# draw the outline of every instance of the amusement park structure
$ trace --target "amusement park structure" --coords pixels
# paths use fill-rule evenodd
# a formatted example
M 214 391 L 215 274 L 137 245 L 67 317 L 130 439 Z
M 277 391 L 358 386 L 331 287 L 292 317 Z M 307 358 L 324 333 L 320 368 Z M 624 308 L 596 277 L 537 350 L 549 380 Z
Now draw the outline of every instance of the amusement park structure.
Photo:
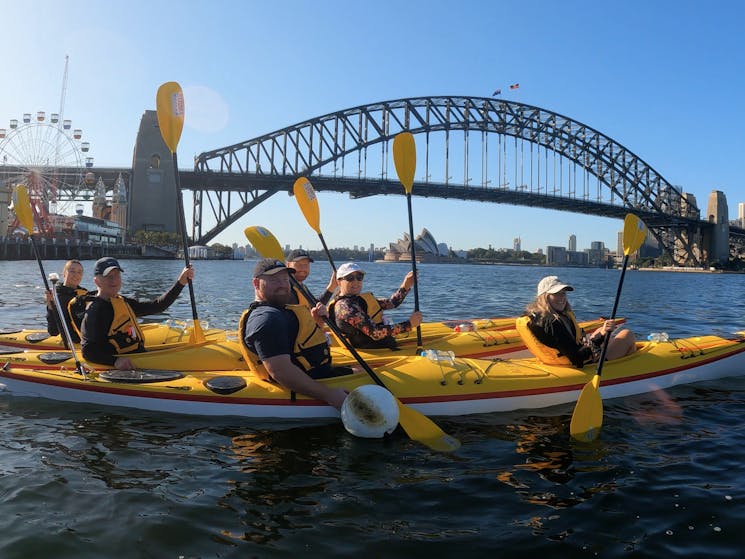
M 69 60 L 66 56 L 59 111 L 48 114 L 40 110 L 35 113 L 24 113 L 21 119 L 11 119 L 6 127 L 0 127 L 0 171 L 3 189 L 6 196 L 18 185 L 25 185 L 28 192 L 36 230 L 42 237 L 52 238 L 70 234 L 73 205 L 81 199 L 81 190 L 92 190 L 95 184 L 95 175 L 91 170 L 94 160 L 90 154 L 91 144 L 83 139 L 83 130 L 74 127 L 71 120 L 65 118 L 64 111 L 67 86 Z M 0 231 L 0 236 L 12 235 L 17 232 L 26 232 L 14 217 L 6 231 Z M 82 205 L 78 203 L 75 207 L 75 214 L 82 217 Z

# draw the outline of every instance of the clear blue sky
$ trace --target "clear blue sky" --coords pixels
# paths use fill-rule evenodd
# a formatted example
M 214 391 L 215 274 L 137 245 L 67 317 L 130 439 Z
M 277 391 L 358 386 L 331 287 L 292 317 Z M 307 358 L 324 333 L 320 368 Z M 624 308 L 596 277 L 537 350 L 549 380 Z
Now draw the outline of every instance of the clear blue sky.
M 741 163 L 745 148 L 745 42 L 742 35 L 745 7 L 742 1 L 628 1 L 624 2 L 499 0 L 450 2 L 436 0 L 355 2 L 343 1 L 114 1 L 105 3 L 73 1 L 0 0 L 0 17 L 5 48 L 0 70 L 0 128 L 26 112 L 58 111 L 65 55 L 71 56 L 64 116 L 84 130 L 97 166 L 130 166 L 134 142 L 142 111 L 154 108 L 156 88 L 165 81 L 177 80 L 184 88 L 188 119 L 177 151 L 182 168 L 201 152 L 240 142 L 303 120 L 352 106 L 411 96 L 444 95 L 490 96 L 497 87 L 503 89 L 503 97 L 552 110 L 594 127 L 632 150 L 671 182 L 694 194 L 702 207 L 713 188 L 726 192 L 731 218 L 737 217 L 737 203 L 745 200 L 745 178 Z M 599 239 L 614 249 L 620 221 L 512 206 L 413 198 L 415 230 L 427 227 L 438 240 L 458 249 L 492 246 L 511 247 L 513 237 L 521 236 L 523 249 L 532 250 L 551 244 L 565 245 L 569 234 L 576 234 L 580 249 Z M 330 246 L 386 245 L 408 230 L 405 198 L 392 196 L 353 201 L 344 195 L 319 193 L 323 234 Z M 256 224 L 267 226 L 283 244 L 320 248 L 320 241 L 303 219 L 293 199 L 278 194 L 217 238 L 216 242 L 245 244 L 241 229 Z M 515 81 L 521 84 L 517 94 L 506 90 Z

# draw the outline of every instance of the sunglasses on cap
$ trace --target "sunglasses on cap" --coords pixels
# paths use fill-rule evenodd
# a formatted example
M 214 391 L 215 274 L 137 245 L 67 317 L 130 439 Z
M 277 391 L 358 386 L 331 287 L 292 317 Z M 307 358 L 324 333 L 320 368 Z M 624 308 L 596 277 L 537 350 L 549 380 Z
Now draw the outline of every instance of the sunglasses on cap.
M 357 273 L 353 274 L 350 274 L 340 279 L 347 281 L 363 281 L 364 277 L 364 273 Z

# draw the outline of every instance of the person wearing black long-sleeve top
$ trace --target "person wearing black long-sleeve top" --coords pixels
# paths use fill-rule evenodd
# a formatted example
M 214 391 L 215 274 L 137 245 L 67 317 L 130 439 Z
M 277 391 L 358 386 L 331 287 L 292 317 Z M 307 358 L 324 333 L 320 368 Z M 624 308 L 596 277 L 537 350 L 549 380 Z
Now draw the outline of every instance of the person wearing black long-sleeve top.
M 599 361 L 605 336 L 610 336 L 617 326 L 614 320 L 607 320 L 591 336 L 587 336 L 579 326 L 567 298 L 567 292 L 575 290 L 572 286 L 563 282 L 556 276 L 547 276 L 538 283 L 536 299 L 526 307 L 526 315 L 531 318 L 527 326 L 540 343 L 557 350 L 559 356 L 564 356 L 576 367 L 581 368 L 586 364 Z M 636 350 L 634 333 L 627 329 L 622 329 L 609 339 L 605 360 L 613 360 L 632 353 Z
M 79 285 L 83 275 L 83 267 L 80 261 L 73 259 L 66 262 L 63 268 L 63 275 L 62 282 L 57 284 L 56 289 L 57 296 L 73 342 L 75 343 L 80 342 L 76 327 L 73 327 L 68 309 L 69 302 L 74 298 L 86 294 L 87 290 Z M 46 293 L 46 310 L 47 330 L 50 335 L 54 336 L 62 334 L 62 324 L 55 306 L 51 291 L 49 289 Z M 63 336 L 63 342 L 67 347 L 67 340 Z
M 194 270 L 190 267 L 183 269 L 176 282 L 169 290 L 156 299 L 145 301 L 120 296 L 122 269 L 114 258 L 102 258 L 97 261 L 94 272 L 94 282 L 98 288 L 96 296 L 91 298 L 84 315 L 81 331 L 83 358 L 97 364 L 110 365 L 118 369 L 134 369 L 133 362 L 125 354 L 144 352 L 144 339 L 135 317 L 162 312 L 174 302 L 188 281 L 194 277 Z

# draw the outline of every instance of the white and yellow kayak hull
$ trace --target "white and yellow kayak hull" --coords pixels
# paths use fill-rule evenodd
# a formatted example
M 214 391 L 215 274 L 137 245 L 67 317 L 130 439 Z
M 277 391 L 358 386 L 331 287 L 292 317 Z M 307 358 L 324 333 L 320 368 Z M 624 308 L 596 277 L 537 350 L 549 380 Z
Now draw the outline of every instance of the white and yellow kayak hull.
M 106 380 L 108 373 L 100 371 L 90 372 L 85 380 L 69 366 L 43 370 L 7 363 L 0 370 L 0 384 L 7 394 L 40 397 L 63 401 L 125 407 L 173 413 L 215 416 L 231 415 L 258 418 L 284 418 L 288 419 L 338 417 L 338 412 L 323 402 L 292 394 L 275 384 L 261 380 L 249 370 L 171 371 L 172 378 L 158 380 L 159 371 L 153 371 L 156 382 L 126 382 L 122 380 Z M 575 402 L 582 388 L 595 375 L 595 366 L 589 366 L 582 370 L 571 367 L 546 366 L 531 358 L 490 361 L 474 359 L 457 359 L 453 362 L 434 362 L 422 357 L 402 357 L 375 369 L 385 385 L 404 403 L 430 416 L 454 416 L 541 408 Z M 640 344 L 637 354 L 606 363 L 601 379 L 600 391 L 603 398 L 607 399 L 643 393 L 689 383 L 745 374 L 745 335 L 729 338 L 706 336 Z M 322 381 L 330 385 L 350 390 L 373 381 L 363 371 Z

